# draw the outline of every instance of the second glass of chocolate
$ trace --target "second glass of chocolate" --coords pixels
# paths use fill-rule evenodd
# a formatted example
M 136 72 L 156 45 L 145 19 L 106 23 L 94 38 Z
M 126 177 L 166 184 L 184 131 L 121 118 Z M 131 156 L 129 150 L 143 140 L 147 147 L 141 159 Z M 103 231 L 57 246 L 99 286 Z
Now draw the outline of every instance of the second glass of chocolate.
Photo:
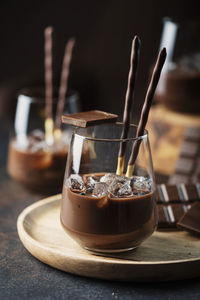
M 120 123 L 91 126 L 87 128 L 75 128 L 72 137 L 67 162 L 63 187 L 61 209 L 61 224 L 66 232 L 83 247 L 89 250 L 100 252 L 119 252 L 131 250 L 138 246 L 153 233 L 157 225 L 157 215 L 155 197 L 155 185 L 151 154 L 147 130 L 144 135 L 136 138 L 137 126 L 131 125 L 128 138 L 125 140 L 121 140 L 122 124 Z M 139 151 L 134 166 L 132 175 L 128 177 L 125 176 L 129 158 L 134 143 L 139 143 Z M 119 149 L 121 142 L 126 143 L 126 150 L 124 164 L 124 169 L 122 175 L 116 175 Z
M 40 87 L 30 87 L 20 91 L 17 98 L 17 103 L 14 121 L 14 126 L 9 145 L 8 162 L 7 167 L 9 175 L 25 187 L 34 192 L 48 195 L 49 194 L 62 192 L 62 186 L 67 155 L 72 131 L 70 127 L 63 127 L 62 134 L 62 138 L 58 141 L 54 141 L 50 146 L 45 140 L 44 126 L 45 122 L 45 109 L 44 88 Z M 67 94 L 64 109 L 64 113 L 73 113 L 80 110 L 79 97 L 77 91 L 72 91 Z M 53 112 L 54 116 L 57 106 L 57 98 L 54 96 L 53 103 Z

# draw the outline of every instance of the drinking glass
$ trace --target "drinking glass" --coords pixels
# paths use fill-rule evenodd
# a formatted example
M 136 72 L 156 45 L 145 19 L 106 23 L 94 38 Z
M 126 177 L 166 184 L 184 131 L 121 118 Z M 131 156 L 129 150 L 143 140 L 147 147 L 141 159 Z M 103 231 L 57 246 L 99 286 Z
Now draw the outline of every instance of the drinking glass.
M 46 143 L 44 134 L 45 112 L 45 108 L 44 89 L 39 87 L 26 88 L 20 91 L 17 98 L 17 103 L 15 115 L 13 133 L 12 131 L 9 146 L 7 168 L 9 175 L 25 187 L 34 192 L 38 192 L 43 194 L 58 193 L 62 191 L 62 186 L 67 154 L 72 132 L 70 128 L 65 126 L 62 130 L 62 139 L 58 142 L 54 141 L 52 145 Z M 78 92 L 72 91 L 67 95 L 65 103 L 64 113 L 68 113 L 77 112 L 79 109 L 79 101 Z M 57 98 L 53 98 L 53 115 L 55 115 L 57 103 Z
M 144 135 L 136 138 L 136 134 L 137 126 L 131 125 L 128 138 L 124 140 L 120 139 L 122 128 L 122 123 L 116 123 L 114 124 L 108 124 L 92 126 L 87 128 L 75 128 L 72 137 L 67 162 L 63 186 L 61 208 L 61 224 L 66 232 L 83 247 L 89 250 L 101 252 L 120 252 L 130 250 L 138 246 L 153 233 L 157 225 L 157 215 L 155 197 L 155 185 L 151 154 L 147 130 Z M 122 142 L 126 144 L 126 151 L 124 163 L 124 172 L 125 172 L 133 144 L 139 142 L 140 145 L 132 176 L 128 178 L 124 173 L 121 175 L 116 175 L 119 147 Z
M 200 80 L 200 43 L 199 39 L 200 31 L 200 24 L 199 20 L 190 20 L 180 21 L 169 18 L 164 18 L 163 23 L 163 28 L 160 46 L 159 48 L 166 47 L 167 51 L 167 57 L 155 95 L 155 100 L 172 110 L 189 113 L 200 113 L 200 96 L 199 92 Z

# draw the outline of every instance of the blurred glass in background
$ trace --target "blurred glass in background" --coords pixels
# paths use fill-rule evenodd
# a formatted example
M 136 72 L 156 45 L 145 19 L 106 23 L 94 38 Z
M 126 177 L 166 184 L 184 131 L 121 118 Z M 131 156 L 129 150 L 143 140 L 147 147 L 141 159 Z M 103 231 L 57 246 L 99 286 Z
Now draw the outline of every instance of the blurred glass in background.
M 40 87 L 34 87 L 21 90 L 18 95 L 13 129 L 9 143 L 8 160 L 7 168 L 10 176 L 22 184 L 29 189 L 41 193 L 49 194 L 53 192 L 57 193 L 61 192 L 62 184 L 69 144 L 71 139 L 71 132 L 72 128 L 63 126 L 61 139 L 52 141 L 52 144 L 48 144 L 45 138 L 44 126 L 45 122 L 45 106 L 44 89 Z M 66 98 L 63 114 L 74 113 L 80 111 L 80 101 L 78 92 L 74 91 L 69 91 Z M 53 101 L 53 116 L 55 116 L 57 105 L 57 99 L 55 94 Z
M 164 18 L 163 23 L 163 28 L 160 46 L 160 48 L 165 47 L 167 48 L 168 57 L 155 95 L 156 101 L 163 104 L 173 110 L 190 113 L 200 113 L 200 55 L 200 22 L 196 21 L 187 21 L 177 22 L 169 18 Z

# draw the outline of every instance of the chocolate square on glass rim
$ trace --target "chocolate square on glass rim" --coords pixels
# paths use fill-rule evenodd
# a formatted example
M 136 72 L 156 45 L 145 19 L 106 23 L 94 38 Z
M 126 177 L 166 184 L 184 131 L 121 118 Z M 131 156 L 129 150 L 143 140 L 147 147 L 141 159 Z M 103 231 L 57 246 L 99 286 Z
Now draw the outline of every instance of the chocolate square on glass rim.
M 92 111 L 81 112 L 72 114 L 64 115 L 62 117 L 62 122 L 66 124 L 73 125 L 77 127 L 80 127 L 85 128 L 89 126 L 102 124 L 105 123 L 115 123 L 118 117 L 118 115 L 112 114 L 110 113 L 97 110 L 90 110 Z

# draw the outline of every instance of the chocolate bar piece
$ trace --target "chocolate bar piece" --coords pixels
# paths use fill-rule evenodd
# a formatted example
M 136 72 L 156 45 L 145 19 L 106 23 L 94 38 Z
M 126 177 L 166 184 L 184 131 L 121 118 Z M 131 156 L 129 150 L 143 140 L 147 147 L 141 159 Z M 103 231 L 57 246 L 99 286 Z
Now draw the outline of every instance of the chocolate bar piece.
M 180 157 L 177 162 L 176 165 L 176 173 L 180 174 L 184 174 L 188 175 L 191 174 L 194 168 L 194 160 L 191 158 Z
M 176 185 L 174 184 L 180 183 L 180 182 L 185 184 L 188 183 L 188 175 L 186 174 L 174 174 L 171 178 L 170 176 L 169 183 L 169 184 Z
M 195 184 L 179 184 L 175 185 L 163 184 L 157 185 L 157 198 L 158 220 L 158 228 L 177 228 L 176 224 L 183 215 L 190 209 L 192 204 L 196 201 L 200 204 L 200 183 Z M 200 214 L 199 217 L 200 219 Z
M 82 112 L 81 112 L 73 114 L 63 115 L 62 117 L 62 121 L 63 123 L 73 125 L 78 127 L 82 127 L 84 128 L 93 125 L 98 125 L 104 123 L 116 122 L 118 115 L 113 114 L 97 110 L 90 110 L 92 111 Z
M 165 228 L 176 228 L 176 225 L 178 221 L 182 216 L 184 213 L 190 209 L 191 205 L 176 204 L 166 205 L 159 204 L 157 205 L 158 215 L 158 229 Z
M 177 227 L 195 233 L 200 234 L 200 202 L 195 202 L 191 207 L 180 219 L 177 223 Z
M 184 134 L 184 138 L 186 141 L 199 142 L 200 142 L 200 128 L 198 127 L 187 127 Z
M 185 141 L 182 145 L 181 149 L 180 150 L 180 156 L 188 158 L 192 158 L 198 154 L 198 143 L 191 142 L 187 141 Z
M 178 157 L 175 168 L 174 173 L 169 179 L 168 183 L 171 184 L 175 184 L 180 182 L 185 183 L 195 183 L 200 181 L 200 127 L 187 127 L 184 134 L 184 139 L 180 149 L 179 157 Z
M 191 203 L 196 201 L 200 201 L 200 183 L 192 184 L 186 184 L 183 183 L 174 185 L 168 184 L 163 184 L 157 185 L 157 203 L 163 204 L 180 203 L 178 204 L 185 203 Z

